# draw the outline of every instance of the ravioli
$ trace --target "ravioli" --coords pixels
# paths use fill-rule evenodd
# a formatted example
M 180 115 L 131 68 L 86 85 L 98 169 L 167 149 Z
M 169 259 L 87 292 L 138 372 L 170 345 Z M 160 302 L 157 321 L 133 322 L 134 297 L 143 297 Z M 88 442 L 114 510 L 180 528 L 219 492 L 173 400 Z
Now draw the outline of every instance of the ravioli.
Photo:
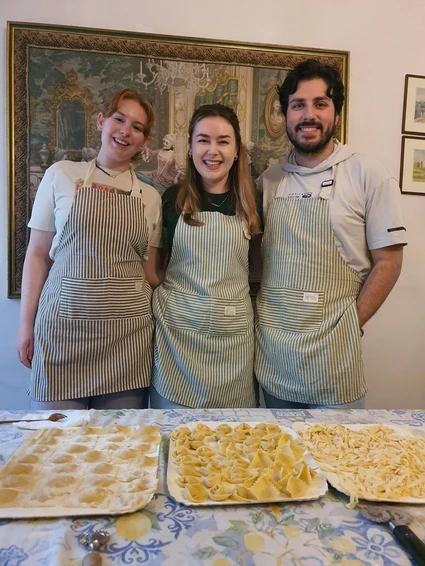
M 27 516 L 65 516 L 73 514 L 112 513 L 130 512 L 144 507 L 152 497 L 157 484 L 158 450 L 161 436 L 158 427 L 127 427 L 112 425 L 103 427 L 48 429 L 37 432 L 24 443 L 0 471 L 0 516 L 7 517 L 9 507 L 12 517 Z

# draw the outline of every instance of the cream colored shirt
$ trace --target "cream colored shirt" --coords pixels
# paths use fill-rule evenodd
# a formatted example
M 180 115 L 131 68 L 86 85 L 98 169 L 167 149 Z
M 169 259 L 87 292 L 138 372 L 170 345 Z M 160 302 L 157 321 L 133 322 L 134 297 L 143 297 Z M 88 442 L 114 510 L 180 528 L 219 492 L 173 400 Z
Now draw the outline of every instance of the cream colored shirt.
M 82 162 L 61 161 L 51 166 L 46 172 L 37 191 L 30 221 L 27 225 L 31 228 L 55 233 L 49 255 L 54 261 L 57 248 L 75 196 L 78 189 L 83 184 L 90 163 Z M 96 168 L 91 179 L 94 186 L 109 188 L 114 187 L 120 191 L 132 193 L 130 197 L 142 198 L 145 205 L 145 214 L 148 225 L 149 235 L 149 246 L 158 248 L 162 247 L 162 212 L 161 197 L 155 189 L 136 178 L 135 174 L 131 175 L 129 171 L 113 178 Z

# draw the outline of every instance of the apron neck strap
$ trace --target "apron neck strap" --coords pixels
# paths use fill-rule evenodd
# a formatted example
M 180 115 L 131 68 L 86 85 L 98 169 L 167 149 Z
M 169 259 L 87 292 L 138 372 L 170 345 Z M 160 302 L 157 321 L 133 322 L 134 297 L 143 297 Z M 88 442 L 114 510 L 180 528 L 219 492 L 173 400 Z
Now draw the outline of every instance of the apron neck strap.
M 332 194 L 335 184 L 336 169 L 337 165 L 333 165 L 331 171 L 331 173 L 329 179 L 325 179 L 321 184 L 321 189 L 319 194 L 319 198 L 321 198 L 325 200 L 329 200 Z
M 96 166 L 96 160 L 94 159 L 89 162 L 89 164 L 84 180 L 83 186 L 91 186 L 91 179 L 95 170 Z

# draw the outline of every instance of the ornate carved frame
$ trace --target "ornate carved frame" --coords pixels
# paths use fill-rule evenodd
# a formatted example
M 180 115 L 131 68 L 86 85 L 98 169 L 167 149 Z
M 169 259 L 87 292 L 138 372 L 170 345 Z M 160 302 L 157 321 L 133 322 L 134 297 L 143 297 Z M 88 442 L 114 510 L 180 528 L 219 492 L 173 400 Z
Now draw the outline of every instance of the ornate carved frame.
M 246 44 L 197 38 L 158 35 L 52 25 L 9 22 L 7 31 L 8 91 L 8 142 L 9 216 L 9 254 L 8 297 L 17 299 L 20 295 L 22 271 L 28 237 L 27 224 L 30 212 L 29 187 L 29 128 L 32 108 L 28 93 L 29 47 L 35 47 L 71 51 L 80 50 L 92 52 L 141 56 L 171 60 L 216 63 L 280 69 L 290 69 L 306 58 L 316 58 L 337 68 L 348 91 L 349 53 L 342 51 L 287 47 L 276 45 Z M 346 142 L 348 106 L 344 104 L 339 138 Z
M 269 92 L 267 96 L 265 107 L 265 123 L 268 133 L 273 137 L 279 137 L 285 129 L 285 124 L 282 120 L 282 127 L 276 130 L 273 126 L 271 122 L 271 116 L 273 108 L 272 107 L 275 100 L 278 100 L 277 88 L 272 88 Z

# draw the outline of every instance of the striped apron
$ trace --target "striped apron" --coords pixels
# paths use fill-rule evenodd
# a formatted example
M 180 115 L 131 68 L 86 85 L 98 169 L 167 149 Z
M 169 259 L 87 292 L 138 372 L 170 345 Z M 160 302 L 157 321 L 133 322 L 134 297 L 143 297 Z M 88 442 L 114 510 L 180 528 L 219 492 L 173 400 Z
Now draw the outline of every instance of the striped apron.
M 154 365 L 152 384 L 160 395 L 176 403 L 195 408 L 246 407 L 257 407 L 257 388 L 253 373 L 254 339 L 253 330 L 253 313 L 248 284 L 248 263 L 249 241 L 244 234 L 241 221 L 235 216 L 227 216 L 217 212 L 199 212 L 195 217 L 206 224 L 199 227 L 187 225 L 180 216 L 175 231 L 171 256 L 164 283 L 154 291 L 153 310 L 155 318 Z
M 329 200 L 332 187 L 323 188 L 318 198 L 278 198 L 285 193 L 282 181 L 276 198 L 271 202 L 262 244 L 263 268 L 261 288 L 257 298 L 255 374 L 259 382 L 268 393 L 280 399 L 302 403 L 330 405 L 351 402 L 363 396 L 367 391 L 364 377 L 356 301 L 362 287 L 362 280 L 358 273 L 348 265 L 338 251 L 329 216 Z
M 30 396 L 37 401 L 55 401 L 113 393 L 149 386 L 152 361 L 152 341 L 153 323 L 150 303 L 152 291 L 146 280 L 142 265 L 148 244 L 148 229 L 142 198 L 92 189 L 91 180 L 95 165 L 94 160 L 90 165 L 83 185 L 76 194 L 58 246 L 56 257 L 41 294 L 35 325 L 35 347 L 31 378 Z M 131 171 L 133 183 L 138 182 Z

